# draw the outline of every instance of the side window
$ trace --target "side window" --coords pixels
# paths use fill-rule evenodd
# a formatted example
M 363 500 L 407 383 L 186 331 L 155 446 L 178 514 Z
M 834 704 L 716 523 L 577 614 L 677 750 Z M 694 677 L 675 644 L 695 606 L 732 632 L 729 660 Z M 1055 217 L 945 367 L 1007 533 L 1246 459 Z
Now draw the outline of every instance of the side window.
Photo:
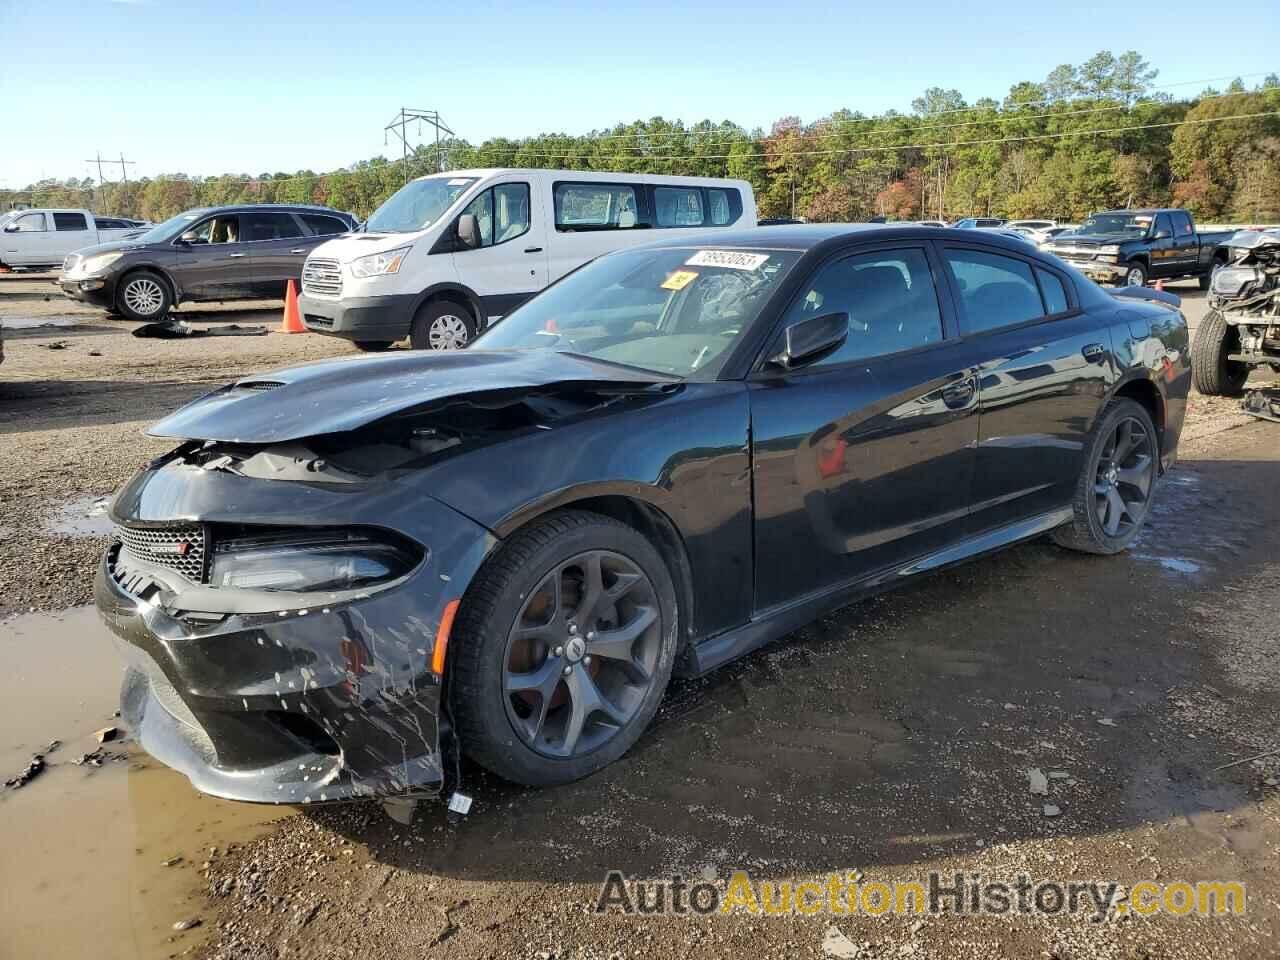
M 627 184 L 557 183 L 554 188 L 555 223 L 557 231 L 630 229 L 638 225 L 638 205 L 635 187 Z
M 98 229 L 120 229 L 128 226 L 123 220 L 95 217 L 96 225 Z
M 481 247 L 490 247 L 493 243 L 493 191 L 489 188 L 476 196 L 462 212 L 463 215 L 470 214 L 476 218 L 479 230 Z
M 88 228 L 86 219 L 83 214 L 75 213 L 65 213 L 59 212 L 53 214 L 56 231 L 87 231 Z
M 530 228 L 530 186 L 526 183 L 510 183 L 493 187 L 493 202 L 495 233 L 494 243 L 499 244 L 516 238 L 528 232 Z
M 240 241 L 240 217 L 236 215 L 219 215 L 206 220 L 181 236 L 194 244 L 211 244 L 234 243 Z
M 349 232 L 349 226 L 339 218 L 318 214 L 302 213 L 300 219 L 311 229 L 315 235 L 331 235 Z
M 711 225 L 720 226 L 730 224 L 732 217 L 730 200 L 727 190 L 713 188 L 706 191 Z
M 1069 303 L 1063 282 L 1056 274 L 1037 268 L 1035 272 L 1040 284 L 1047 313 L 1051 315 L 1066 312 L 1069 308 Z
M 296 238 L 304 235 L 292 215 L 282 211 L 248 213 L 241 216 L 241 242 L 249 242 Z
M 849 332 L 846 343 L 817 365 L 836 364 L 899 352 L 942 340 L 942 322 L 937 295 L 926 255 L 922 249 L 910 248 L 871 253 L 841 259 L 822 268 L 812 280 L 806 293 L 787 311 L 786 322 L 840 312 L 849 314 Z
M 680 227 L 701 226 L 704 220 L 701 190 L 694 188 L 655 187 L 654 193 L 657 227 Z
M 45 214 L 41 213 L 35 213 L 33 214 L 27 214 L 17 218 L 14 222 L 18 232 L 46 232 L 46 227 Z
M 1157 217 L 1155 223 L 1153 236 L 1163 234 L 1167 237 L 1172 237 L 1173 233 L 1169 215 L 1161 212 Z
M 1174 227 L 1174 234 L 1176 238 L 1183 239 L 1190 236 L 1193 232 L 1191 221 L 1189 215 L 1183 212 L 1176 212 L 1171 215 Z
M 1021 323 L 1044 315 L 1044 308 L 1030 267 L 1026 262 L 1001 255 L 971 250 L 948 248 L 945 256 L 958 290 L 965 332 L 970 335 Z

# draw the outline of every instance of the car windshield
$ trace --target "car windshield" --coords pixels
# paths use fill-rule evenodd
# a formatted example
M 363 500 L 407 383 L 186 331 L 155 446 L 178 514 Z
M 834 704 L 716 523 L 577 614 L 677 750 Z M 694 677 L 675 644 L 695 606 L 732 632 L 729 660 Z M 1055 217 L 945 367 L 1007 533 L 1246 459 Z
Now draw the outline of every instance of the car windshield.
M 624 251 L 594 261 L 541 293 L 475 341 L 473 349 L 543 348 L 561 351 L 680 377 L 715 373 L 757 317 L 762 307 L 800 257 L 798 251 L 786 251 L 689 247 Z
M 190 224 L 208 212 L 202 208 L 183 212 L 161 223 L 154 226 L 137 236 L 132 238 L 140 242 L 161 242 L 178 236 L 187 229 Z
M 364 231 L 376 233 L 407 233 L 424 229 L 439 219 L 452 205 L 458 197 L 479 179 L 474 177 L 431 177 L 410 182 L 395 193 L 370 216 L 365 224 Z
M 1082 232 L 1092 233 L 1113 234 L 1126 233 L 1136 235 L 1142 235 L 1147 233 L 1153 219 L 1151 214 L 1113 213 L 1093 215 L 1086 220 L 1083 226 Z

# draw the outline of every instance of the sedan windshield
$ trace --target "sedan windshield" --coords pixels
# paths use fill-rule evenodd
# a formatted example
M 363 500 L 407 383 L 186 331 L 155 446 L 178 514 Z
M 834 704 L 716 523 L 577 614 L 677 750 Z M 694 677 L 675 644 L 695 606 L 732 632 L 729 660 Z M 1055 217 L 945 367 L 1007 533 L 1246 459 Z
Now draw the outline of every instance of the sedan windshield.
M 1153 219 L 1150 214 L 1140 214 L 1119 213 L 1115 214 L 1100 214 L 1089 217 L 1085 222 L 1081 232 L 1086 233 L 1118 234 L 1125 233 L 1135 235 L 1143 235 L 1147 233 Z
M 759 314 L 766 302 L 801 255 L 795 251 L 695 248 L 631 250 L 606 256 L 580 269 L 543 292 L 475 341 L 474 349 L 544 348 L 567 352 L 680 377 L 716 372 Z
M 179 236 L 195 221 L 206 213 L 207 209 L 196 209 L 183 212 L 161 223 L 150 228 L 146 232 L 130 238 L 139 242 L 161 242 Z
M 459 195 L 477 181 L 475 177 L 431 177 L 410 182 L 395 193 L 371 215 L 365 225 L 365 231 L 376 233 L 404 233 L 422 230 L 436 221 L 450 208 Z

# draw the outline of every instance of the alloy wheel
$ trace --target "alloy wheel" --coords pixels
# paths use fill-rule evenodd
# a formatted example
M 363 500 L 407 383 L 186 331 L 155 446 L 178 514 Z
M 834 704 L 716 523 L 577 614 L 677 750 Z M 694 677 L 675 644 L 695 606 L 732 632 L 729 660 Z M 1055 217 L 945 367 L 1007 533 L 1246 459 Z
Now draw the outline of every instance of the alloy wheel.
M 662 621 L 657 593 L 648 576 L 631 559 L 609 550 L 583 552 L 555 566 L 526 598 L 508 636 L 503 665 L 503 698 L 513 729 L 536 753 L 562 759 L 588 754 L 611 739 L 639 712 L 651 687 L 662 645 Z
M 164 293 L 157 282 L 147 277 L 142 277 L 130 281 L 126 286 L 123 293 L 124 301 L 132 311 L 139 315 L 150 315 L 158 311 L 163 303 Z
M 1104 533 L 1109 537 L 1122 537 L 1141 524 L 1149 507 L 1151 489 L 1155 471 L 1154 445 L 1148 427 L 1136 417 L 1127 417 L 1118 421 L 1102 450 L 1095 476 L 1095 513 Z
M 466 325 L 463 319 L 453 314 L 443 314 L 432 322 L 428 332 L 428 341 L 431 350 L 448 350 L 461 349 L 466 346 L 468 339 L 468 333 Z
M 1144 285 L 1144 278 L 1142 270 L 1136 267 L 1129 270 L 1126 276 L 1126 285 L 1131 286 L 1140 286 Z

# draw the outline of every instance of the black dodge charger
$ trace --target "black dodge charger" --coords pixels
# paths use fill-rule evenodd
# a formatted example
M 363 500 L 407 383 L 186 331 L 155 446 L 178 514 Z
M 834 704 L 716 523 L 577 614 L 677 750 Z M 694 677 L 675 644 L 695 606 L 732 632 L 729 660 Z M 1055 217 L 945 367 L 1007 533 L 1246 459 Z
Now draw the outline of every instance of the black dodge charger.
M 610 254 L 563 278 L 459 353 L 404 352 L 315 363 L 236 382 L 186 406 L 150 430 L 178 444 L 135 476 L 111 503 L 118 536 L 100 563 L 96 601 L 128 660 L 122 710 L 144 748 L 211 794 L 256 801 L 305 802 L 440 791 L 455 747 L 504 778 L 548 786 L 580 778 L 621 756 L 649 724 L 671 675 L 706 672 L 865 594 L 1046 533 L 1064 547 L 1106 555 L 1125 549 L 1139 533 L 1161 474 L 1173 464 L 1188 390 L 1187 327 L 1172 295 L 1135 290 L 1107 293 L 1056 259 L 996 235 L 918 227 L 788 226 L 680 239 Z

